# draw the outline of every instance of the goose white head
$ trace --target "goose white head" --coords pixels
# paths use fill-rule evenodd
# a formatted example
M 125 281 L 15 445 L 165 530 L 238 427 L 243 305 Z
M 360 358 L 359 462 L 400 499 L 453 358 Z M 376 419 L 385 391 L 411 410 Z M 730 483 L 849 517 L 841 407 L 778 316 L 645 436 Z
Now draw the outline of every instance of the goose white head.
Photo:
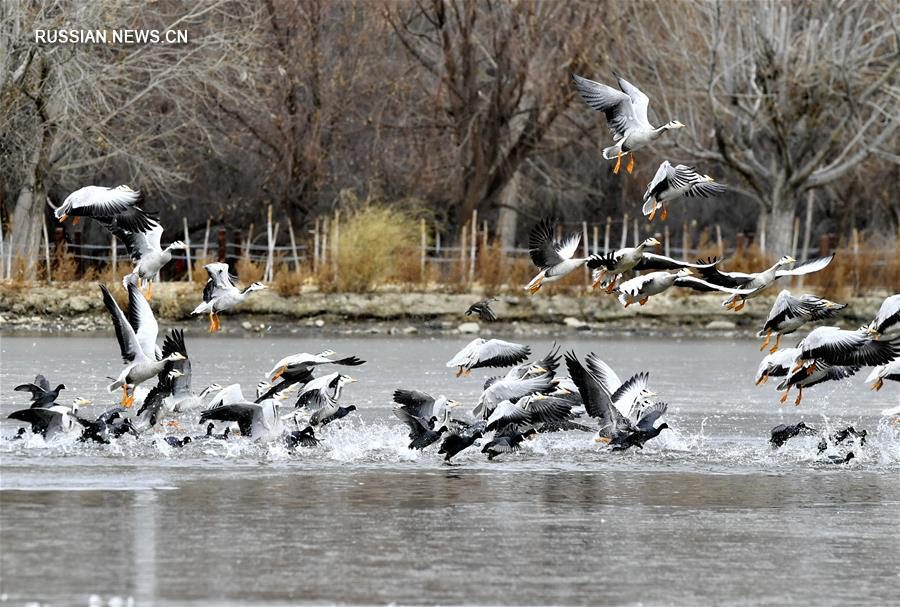
M 644 388 L 641 390 L 640 397 L 642 399 L 648 399 L 653 397 L 657 395 L 658 394 L 654 392 L 647 389 L 648 388 Z
M 684 124 L 677 120 L 672 120 L 665 125 L 665 128 L 670 129 L 675 129 L 684 128 L 685 126 Z
M 335 351 L 328 349 L 318 352 L 318 356 L 325 357 L 329 357 L 335 355 L 336 353 Z
M 680 277 L 684 277 L 691 276 L 693 273 L 690 268 L 682 268 L 676 272 L 676 276 Z
M 186 360 L 186 358 L 182 353 L 178 352 L 174 352 L 168 356 L 165 360 L 170 361 L 177 361 Z
M 780 267 L 792 264 L 796 262 L 796 259 L 788 255 L 785 255 L 778 261 L 776 265 Z
M 80 397 L 76 397 L 73 401 L 70 407 L 71 409 L 70 414 L 74 415 L 77 414 L 80 407 L 87 406 L 92 404 L 92 400 Z
M 187 245 L 182 241 L 175 241 L 170 244 L 168 248 L 172 250 L 183 250 L 187 249 Z
M 646 247 L 651 246 L 657 246 L 662 245 L 660 241 L 654 237 L 650 237 L 645 240 L 642 244 Z
M 245 289 L 243 293 L 248 293 L 254 291 L 263 290 L 268 288 L 267 286 L 259 282 L 254 282 Z

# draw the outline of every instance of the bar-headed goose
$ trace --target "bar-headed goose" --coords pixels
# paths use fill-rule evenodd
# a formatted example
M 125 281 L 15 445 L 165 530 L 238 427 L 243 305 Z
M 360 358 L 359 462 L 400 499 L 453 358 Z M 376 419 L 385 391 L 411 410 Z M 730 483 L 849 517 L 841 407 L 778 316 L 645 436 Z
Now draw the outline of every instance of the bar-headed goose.
M 114 188 L 98 186 L 86 186 L 70 194 L 59 207 L 55 209 L 54 216 L 62 223 L 70 216 L 74 217 L 72 224 L 77 224 L 81 217 L 90 217 L 108 225 L 114 221 L 119 228 L 133 232 L 150 229 L 153 222 L 152 216 L 136 207 L 142 200 L 140 191 L 135 191 L 125 184 Z
M 160 224 L 154 222 L 148 230 L 134 232 L 109 226 L 109 230 L 124 243 L 134 264 L 132 272 L 123 278 L 123 286 L 135 281 L 139 289 L 146 280 L 147 290 L 145 295 L 149 300 L 152 295 L 152 283 L 156 280 L 161 269 L 170 262 L 175 251 L 187 249 L 187 245 L 181 241 L 175 241 L 163 250 L 161 243 L 163 229 Z
M 634 167 L 633 151 L 649 145 L 665 132 L 671 129 L 684 128 L 683 124 L 676 120 L 655 128 L 650 123 L 647 115 L 649 98 L 634 85 L 614 74 L 621 91 L 600 83 L 574 75 L 575 86 L 583 99 L 592 109 L 604 112 L 615 144 L 603 150 L 603 158 L 608 160 L 614 158 L 618 159 L 614 168 L 614 175 L 620 170 L 622 156 L 630 154 L 627 170 L 631 173 Z
M 209 330 L 210 334 L 219 330 L 220 326 L 218 314 L 222 311 L 235 307 L 241 303 L 253 292 L 268 288 L 258 281 L 253 283 L 243 290 L 238 289 L 233 283 L 234 278 L 229 274 L 227 263 L 212 263 L 204 266 L 209 276 L 203 292 L 203 303 L 199 304 L 192 312 L 192 314 L 208 313 L 210 321 Z
M 726 188 L 707 175 L 701 175 L 692 167 L 680 164 L 673 167 L 666 159 L 658 169 L 653 179 L 648 185 L 643 198 L 644 202 L 641 212 L 652 222 L 658 209 L 662 209 L 660 216 L 663 222 L 667 219 L 666 202 L 682 196 L 690 198 L 698 197 L 705 198 L 716 196 L 724 192 Z
M 278 414 L 278 402 L 274 399 L 268 399 L 258 403 L 250 402 L 244 398 L 239 384 L 231 384 L 218 393 L 211 403 L 209 408 L 201 413 L 199 422 L 213 420 L 237 423 L 241 434 L 258 442 L 271 442 L 280 438 L 284 433 L 285 429 L 283 421 Z
M 833 366 L 875 366 L 885 364 L 900 356 L 900 337 L 887 341 L 875 340 L 865 327 L 855 330 L 844 330 L 833 326 L 816 328 L 805 337 L 797 346 L 800 351 L 795 370 L 805 366 L 810 374 L 818 361 Z
M 779 348 L 782 335 L 793 333 L 808 322 L 814 322 L 830 318 L 848 305 L 840 304 L 829 300 L 806 294 L 798 298 L 792 297 L 788 290 L 782 290 L 777 297 L 762 329 L 757 335 L 766 339 L 760 348 L 760 352 L 769 345 L 773 332 L 777 335 L 776 342 L 770 352 L 775 353 Z
M 446 367 L 452 368 L 457 367 L 456 377 L 463 375 L 469 376 L 471 369 L 489 367 L 506 367 L 516 365 L 527 359 L 531 352 L 530 347 L 497 339 L 486 340 L 482 338 L 475 338 L 446 363 Z
M 312 369 L 319 366 L 330 364 L 348 366 L 359 366 L 366 362 L 355 356 L 351 356 L 336 360 L 331 358 L 335 353 L 333 350 L 326 350 L 317 354 L 301 353 L 287 356 L 278 361 L 266 375 L 269 380 L 273 381 L 278 378 L 288 370 L 301 372 L 306 369 Z
M 764 357 L 758 367 L 755 378 L 756 385 L 764 384 L 768 382 L 769 377 L 786 377 L 795 364 L 800 353 L 799 348 L 787 348 L 782 350 L 774 351 Z
M 83 430 L 83 426 L 77 419 L 78 407 L 90 405 L 92 401 L 82 398 L 75 398 L 71 406 L 55 405 L 48 407 L 40 407 L 18 410 L 11 413 L 8 418 L 30 423 L 32 433 L 42 435 L 46 441 L 59 436 L 80 436 Z
M 702 268 L 713 267 L 720 262 L 716 259 L 711 259 L 706 262 L 699 261 L 695 263 L 674 259 L 669 257 L 648 252 L 646 248 L 662 244 L 657 239 L 652 237 L 645 240 L 637 246 L 619 249 L 612 253 L 592 255 L 588 258 L 587 265 L 592 271 L 593 289 L 597 287 L 609 273 L 613 278 L 606 287 L 608 294 L 615 289 L 617 279 L 623 274 L 629 271 L 648 271 L 677 270 L 685 268 Z
M 723 302 L 723 306 L 734 311 L 740 311 L 744 306 L 747 300 L 756 297 L 782 277 L 797 276 L 813 273 L 821 270 L 828 266 L 835 255 L 831 255 L 807 260 L 796 265 L 796 260 L 789 256 L 784 256 L 770 268 L 758 273 L 722 272 L 716 267 L 703 268 L 698 271 L 703 278 L 710 284 L 748 291 L 734 294 Z
M 163 358 L 157 347 L 158 324 L 148 303 L 135 284 L 129 283 L 127 287 L 129 303 L 127 319 L 104 284 L 100 285 L 104 303 L 111 317 L 122 356 L 126 365 L 115 381 L 107 387 L 110 392 L 122 388 L 123 392 L 122 405 L 128 407 L 133 404 L 134 396 L 128 394 L 128 386 L 135 387 L 145 381 L 159 375 L 169 362 L 184 360 L 185 356 L 176 350 Z
M 620 284 L 615 290 L 618 294 L 619 301 L 626 308 L 637 301 L 642 307 L 652 296 L 660 294 L 674 286 L 683 287 L 702 292 L 719 291 L 735 294 L 751 292 L 748 290 L 734 289 L 710 283 L 706 281 L 692 277 L 691 268 L 684 268 L 675 273 L 665 272 L 652 272 L 635 277 Z
M 900 357 L 888 363 L 875 367 L 864 383 L 872 384 L 872 390 L 879 391 L 883 386 L 885 381 L 887 380 L 900 382 Z
M 785 392 L 780 399 L 781 404 L 785 402 L 789 395 L 791 388 L 798 387 L 798 395 L 795 401 L 795 405 L 800 405 L 803 395 L 803 389 L 828 381 L 835 381 L 847 378 L 859 371 L 860 366 L 840 366 L 828 364 L 820 360 L 805 369 L 793 369 L 778 385 L 776 389 Z
M 554 237 L 555 223 L 548 219 L 544 219 L 532 228 L 529 238 L 529 253 L 533 263 L 541 271 L 524 287 L 532 294 L 536 293 L 544 283 L 557 281 L 587 262 L 587 257 L 575 258 L 581 239 L 581 235 L 575 233 L 558 242 Z
M 886 298 L 880 307 L 875 319 L 871 322 L 867 328 L 869 332 L 877 337 L 882 335 L 887 332 L 891 328 L 900 324 L 900 294 L 896 294 Z

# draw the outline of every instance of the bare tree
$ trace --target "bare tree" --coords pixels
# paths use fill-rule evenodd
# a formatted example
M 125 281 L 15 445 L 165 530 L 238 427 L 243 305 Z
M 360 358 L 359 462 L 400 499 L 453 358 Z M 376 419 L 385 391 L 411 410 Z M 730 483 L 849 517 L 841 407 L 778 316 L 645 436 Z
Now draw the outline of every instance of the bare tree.
M 642 4 L 634 7 L 635 16 L 628 21 L 632 38 L 648 41 L 630 66 L 647 85 L 657 109 L 678 117 L 688 125 L 687 134 L 673 139 L 673 146 L 706 168 L 712 161 L 730 169 L 737 178 L 736 188 L 759 205 L 758 233 L 765 235 L 767 248 L 778 254 L 789 250 L 795 209 L 805 191 L 853 176 L 851 172 L 873 154 L 896 164 L 898 113 L 897 69 L 899 65 L 896 3 L 851 1 L 798 3 L 770 0 L 763 2 L 728 2 L 716 1 Z
M 515 234 L 515 213 L 520 194 L 514 177 L 526 159 L 539 152 L 542 141 L 574 97 L 569 77 L 588 45 L 595 43 L 602 5 L 595 2 L 547 2 L 479 3 L 462 0 L 434 0 L 426 3 L 406 3 L 386 9 L 385 14 L 414 66 L 414 75 L 425 95 L 411 106 L 412 115 L 407 122 L 431 128 L 432 137 L 428 138 L 430 161 L 420 173 L 434 177 L 429 198 L 448 211 L 450 222 L 458 225 L 466 221 L 474 209 L 485 211 L 497 205 L 504 188 L 511 188 L 502 198 L 503 207 L 514 211 L 500 223 L 508 234 Z
M 0 140 L 4 149 L 0 164 L 5 189 L 17 192 L 11 232 L 12 248 L 33 266 L 48 191 L 54 186 L 79 187 L 84 177 L 113 172 L 144 188 L 159 190 L 189 180 L 193 166 L 215 152 L 207 119 L 211 97 L 237 97 L 243 94 L 241 57 L 246 54 L 254 19 L 242 3 L 231 0 L 208 0 L 160 3 L 149 6 L 139 0 L 108 0 L 88 3 L 76 2 L 11 0 L 2 4 L 0 103 Z M 54 30 L 69 21 L 106 28 L 107 44 L 38 43 L 35 30 Z M 186 44 L 113 44 L 111 29 L 187 30 L 190 39 Z

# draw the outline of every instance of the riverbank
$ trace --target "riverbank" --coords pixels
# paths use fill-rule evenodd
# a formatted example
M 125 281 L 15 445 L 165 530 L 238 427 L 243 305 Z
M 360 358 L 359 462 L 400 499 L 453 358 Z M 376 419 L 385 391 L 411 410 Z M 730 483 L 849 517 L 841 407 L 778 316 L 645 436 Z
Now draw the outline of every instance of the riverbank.
M 599 291 L 575 293 L 541 293 L 537 295 L 501 295 L 493 305 L 499 321 L 490 324 L 462 315 L 470 304 L 484 297 L 482 293 L 453 294 L 434 291 L 413 292 L 397 287 L 389 287 L 367 294 L 323 293 L 311 288 L 297 296 L 283 297 L 272 289 L 256 293 L 233 313 L 221 315 L 222 329 L 225 333 L 260 332 L 327 334 L 452 334 L 456 333 L 558 335 L 582 333 L 602 335 L 641 334 L 662 334 L 680 336 L 727 335 L 752 335 L 761 327 L 778 291 L 751 301 L 742 312 L 734 313 L 721 307 L 722 295 L 676 292 L 654 297 L 644 306 L 622 307 L 613 297 Z M 48 332 L 52 333 L 110 331 L 112 326 L 95 283 L 72 283 L 65 285 L 3 286 L 0 290 L 0 329 L 6 332 Z M 200 288 L 194 283 L 174 282 L 155 285 L 151 304 L 163 328 L 183 328 L 192 333 L 203 333 L 208 327 L 207 317 L 193 317 L 189 314 L 200 301 Z M 859 326 L 873 317 L 885 294 L 852 298 L 836 323 L 848 327 Z

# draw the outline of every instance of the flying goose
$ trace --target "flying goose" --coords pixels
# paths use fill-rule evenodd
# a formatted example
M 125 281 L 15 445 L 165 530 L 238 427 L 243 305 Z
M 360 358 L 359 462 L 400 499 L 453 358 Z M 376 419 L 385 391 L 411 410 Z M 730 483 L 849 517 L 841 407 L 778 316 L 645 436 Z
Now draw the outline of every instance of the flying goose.
M 795 405 L 800 405 L 803 395 L 803 389 L 828 381 L 835 381 L 847 378 L 859 371 L 860 366 L 844 366 L 832 365 L 819 360 L 808 367 L 799 369 L 795 368 L 779 383 L 776 389 L 785 392 L 779 402 L 785 403 L 792 387 L 798 387 L 798 395 L 795 401 Z
M 734 294 L 749 293 L 749 290 L 733 289 L 692 277 L 691 268 L 683 268 L 674 273 L 661 271 L 644 274 L 621 283 L 615 290 L 618 295 L 619 302 L 626 308 L 637 301 L 642 307 L 652 296 L 660 294 L 674 286 L 683 287 L 703 292 L 720 291 Z
M 713 267 L 720 262 L 716 259 L 711 259 L 706 262 L 699 261 L 695 263 L 675 259 L 665 256 L 647 252 L 648 247 L 660 245 L 660 241 L 652 237 L 645 240 L 636 247 L 626 247 L 607 254 L 592 255 L 587 261 L 587 265 L 592 271 L 593 288 L 597 288 L 608 273 L 613 275 L 613 280 L 605 287 L 608 294 L 615 289 L 617 279 L 623 274 L 629 271 L 645 271 L 676 270 L 687 268 L 699 268 Z
M 802 420 L 796 424 L 789 425 L 783 424 L 779 424 L 771 430 L 769 442 L 775 449 L 779 448 L 785 444 L 788 440 L 802 434 L 816 434 L 818 431 L 808 426 Z
M 13 391 L 27 391 L 31 393 L 31 407 L 47 407 L 53 404 L 59 396 L 59 392 L 67 388 L 64 384 L 58 384 L 55 389 L 51 389 L 49 382 L 42 374 L 37 374 L 33 383 L 22 384 L 15 387 Z
M 123 278 L 123 286 L 135 281 L 139 289 L 142 285 L 141 282 L 146 280 L 147 288 L 145 295 L 149 300 L 152 295 L 152 285 L 162 268 L 171 261 L 175 251 L 187 249 L 187 245 L 181 241 L 175 241 L 163 250 L 161 243 L 163 230 L 162 226 L 154 221 L 151 227 L 147 230 L 134 232 L 111 226 L 106 226 L 115 236 L 123 242 L 134 264 L 132 272 Z
M 701 175 L 692 167 L 680 164 L 673 167 L 668 161 L 664 159 L 647 188 L 643 197 L 644 203 L 641 212 L 652 222 L 658 209 L 661 209 L 661 218 L 663 222 L 667 219 L 666 202 L 682 196 L 691 198 L 696 197 L 707 198 L 719 195 L 727 189 L 707 175 Z
M 636 376 L 619 386 L 616 392 L 621 395 L 610 394 L 609 387 L 614 386 L 618 379 L 609 367 L 593 354 L 587 358 L 588 370 L 583 366 L 572 351 L 565 356 L 570 376 L 578 389 L 588 415 L 597 419 L 599 427 L 595 442 L 608 442 L 614 450 L 624 450 L 634 446 L 642 448 L 644 443 L 656 437 L 663 430 L 669 428 L 665 422 L 656 428 L 655 423 L 667 410 L 667 403 L 649 403 L 646 398 L 653 395 L 642 384 L 646 384 L 646 377 Z M 619 409 L 628 407 L 626 415 Z
M 496 432 L 491 440 L 483 447 L 481 452 L 487 454 L 489 461 L 502 454 L 512 452 L 520 449 L 522 442 L 527 439 L 537 434 L 536 428 L 528 426 L 524 431 L 520 429 L 519 424 L 511 423 Z
M 783 350 L 773 351 L 764 357 L 760 363 L 755 378 L 756 385 L 767 383 L 769 377 L 786 377 L 795 364 L 800 353 L 799 348 L 788 348 Z
M 630 174 L 634 167 L 633 151 L 641 148 L 651 143 L 667 130 L 683 128 L 683 124 L 676 120 L 655 128 L 650 124 L 647 115 L 649 99 L 646 95 L 634 86 L 614 73 L 621 91 L 600 83 L 573 74 L 575 85 L 582 98 L 592 109 L 604 112 L 615 144 L 603 150 L 603 159 L 618 158 L 613 173 L 618 174 L 621 164 L 622 155 L 630 154 L 627 170 Z
M 816 328 L 805 337 L 797 346 L 800 351 L 794 371 L 804 366 L 811 370 L 818 361 L 831 366 L 875 366 L 885 364 L 900 356 L 900 337 L 889 341 L 876 341 L 866 328 L 855 330 L 843 330 L 837 327 L 830 326 Z
M 497 339 L 486 340 L 482 338 L 475 338 L 446 363 L 447 368 L 458 367 L 456 377 L 463 375 L 469 376 L 471 370 L 476 368 L 499 367 L 506 367 L 519 364 L 530 356 L 530 347 Z
M 221 396 L 228 388 L 232 388 L 221 400 L 222 404 L 218 404 L 202 412 L 199 419 L 200 423 L 210 420 L 237 422 L 241 435 L 251 438 L 257 442 L 271 442 L 281 437 L 285 430 L 282 419 L 278 416 L 277 401 L 271 398 L 260 403 L 249 402 L 239 397 L 240 389 L 239 385 L 236 393 L 230 385 L 217 396 Z
M 872 390 L 878 391 L 883 387 L 885 380 L 888 380 L 900 382 L 900 357 L 891 362 L 875 367 L 868 377 L 866 378 L 865 383 L 872 384 Z
M 519 377 L 516 373 L 510 372 L 504 377 L 490 378 L 485 382 L 483 390 L 473 411 L 475 419 L 488 419 L 497 405 L 505 401 L 515 401 L 531 394 L 551 392 L 554 388 L 553 378 L 549 373 L 533 376 Z
M 331 364 L 349 366 L 356 366 L 364 364 L 366 362 L 354 356 L 336 360 L 329 358 L 336 353 L 331 350 L 326 350 L 317 354 L 301 353 L 287 356 L 278 361 L 266 375 L 269 380 L 273 381 L 289 370 L 296 371 L 301 371 L 305 369 L 311 369 L 323 365 Z
M 562 241 L 556 241 L 554 235 L 555 223 L 548 219 L 544 219 L 533 227 L 529 236 L 529 253 L 533 263 L 541 271 L 524 287 L 532 294 L 536 293 L 541 287 L 543 283 L 556 281 L 585 264 L 588 258 L 574 258 L 580 243 L 581 237 L 578 233 L 574 233 Z
M 142 199 L 140 191 L 132 190 L 128 185 L 121 185 L 115 188 L 96 186 L 86 186 L 70 194 L 59 207 L 55 209 L 54 216 L 62 223 L 70 216 L 74 216 L 73 225 L 77 224 L 81 217 L 91 217 L 108 225 L 114 220 L 116 227 L 133 232 L 151 229 L 153 219 L 151 215 L 137 208 Z
M 208 313 L 210 321 L 209 330 L 210 334 L 217 332 L 220 328 L 218 313 L 241 304 L 252 292 L 268 288 L 261 283 L 255 282 L 240 291 L 233 283 L 233 277 L 229 274 L 227 263 L 212 263 L 204 266 L 209 276 L 203 292 L 203 303 L 199 304 L 192 312 L 192 314 Z
M 874 335 L 879 336 L 884 334 L 892 327 L 896 326 L 900 321 L 900 294 L 896 294 L 886 298 L 880 307 L 875 319 L 868 325 L 868 331 Z
M 448 400 L 443 394 L 435 398 L 426 393 L 414 390 L 396 389 L 393 394 L 393 401 L 399 405 L 413 416 L 425 421 L 433 427 L 432 419 L 441 424 L 449 424 L 452 410 L 463 404 L 456 400 Z
M 765 340 L 760 348 L 760 352 L 769 345 L 773 331 L 777 336 L 776 341 L 770 352 L 774 353 L 778 350 L 782 336 L 794 332 L 808 322 L 814 322 L 833 317 L 839 311 L 847 307 L 847 304 L 840 304 L 811 295 L 806 294 L 798 298 L 792 297 L 788 290 L 782 290 L 777 297 L 762 329 L 756 336 L 761 337 L 765 336 Z
M 508 400 L 503 401 L 497 405 L 486 421 L 486 431 L 496 430 L 511 423 L 520 424 L 530 424 L 562 422 L 574 418 L 571 409 L 571 404 L 565 401 L 540 394 L 532 394 L 519 399 L 514 403 Z
M 180 353 L 185 359 L 169 363 L 160 374 L 160 378 L 172 370 L 180 372 L 172 379 L 172 392 L 166 403 L 168 411 L 172 413 L 180 413 L 201 407 L 207 396 L 222 389 L 221 385 L 214 383 L 204 388 L 198 395 L 192 391 L 192 376 L 191 363 L 185 344 L 183 330 L 170 330 L 164 338 L 161 354 L 163 359 L 175 352 Z
M 54 405 L 49 407 L 31 408 L 14 411 L 8 415 L 8 418 L 25 422 L 31 425 L 32 434 L 41 434 L 45 440 L 50 440 L 58 436 L 64 436 L 81 435 L 83 427 L 77 418 L 78 407 L 90 405 L 92 401 L 80 397 L 73 400 L 72 406 Z
M 155 427 L 164 415 L 170 412 L 171 408 L 168 403 L 173 393 L 175 379 L 182 375 L 180 371 L 173 369 L 160 375 L 156 386 L 151 389 L 135 413 L 134 417 L 142 431 Z M 167 425 L 178 426 L 179 424 L 174 421 Z
M 311 380 L 300 389 L 296 403 L 297 408 L 305 406 L 313 411 L 329 405 L 335 405 L 341 396 L 344 386 L 359 381 L 349 376 L 337 372 Z
M 147 301 L 133 283 L 127 285 L 129 303 L 127 319 L 104 284 L 100 285 L 105 306 L 110 314 L 123 359 L 126 365 L 114 382 L 107 387 L 110 392 L 122 388 L 123 392 L 122 405 L 130 408 L 134 401 L 134 396 L 128 397 L 128 385 L 135 387 L 145 381 L 159 375 L 169 362 L 184 360 L 185 356 L 176 350 L 163 358 L 157 354 L 157 344 L 158 324 Z
M 497 318 L 491 306 L 492 302 L 497 301 L 497 298 L 489 298 L 477 302 L 471 305 L 464 314 L 465 316 L 469 316 L 473 314 L 477 315 L 482 320 L 488 322 L 493 322 L 497 320 Z
M 779 279 L 788 276 L 798 276 L 820 271 L 829 265 L 833 258 L 834 254 L 825 257 L 821 257 L 801 262 L 789 269 L 781 269 L 796 263 L 795 258 L 788 256 L 784 256 L 769 269 L 756 273 L 722 272 L 716 267 L 700 268 L 699 273 L 707 282 L 716 285 L 740 290 L 724 301 L 722 306 L 739 312 L 744 306 L 747 300 L 756 297 Z

